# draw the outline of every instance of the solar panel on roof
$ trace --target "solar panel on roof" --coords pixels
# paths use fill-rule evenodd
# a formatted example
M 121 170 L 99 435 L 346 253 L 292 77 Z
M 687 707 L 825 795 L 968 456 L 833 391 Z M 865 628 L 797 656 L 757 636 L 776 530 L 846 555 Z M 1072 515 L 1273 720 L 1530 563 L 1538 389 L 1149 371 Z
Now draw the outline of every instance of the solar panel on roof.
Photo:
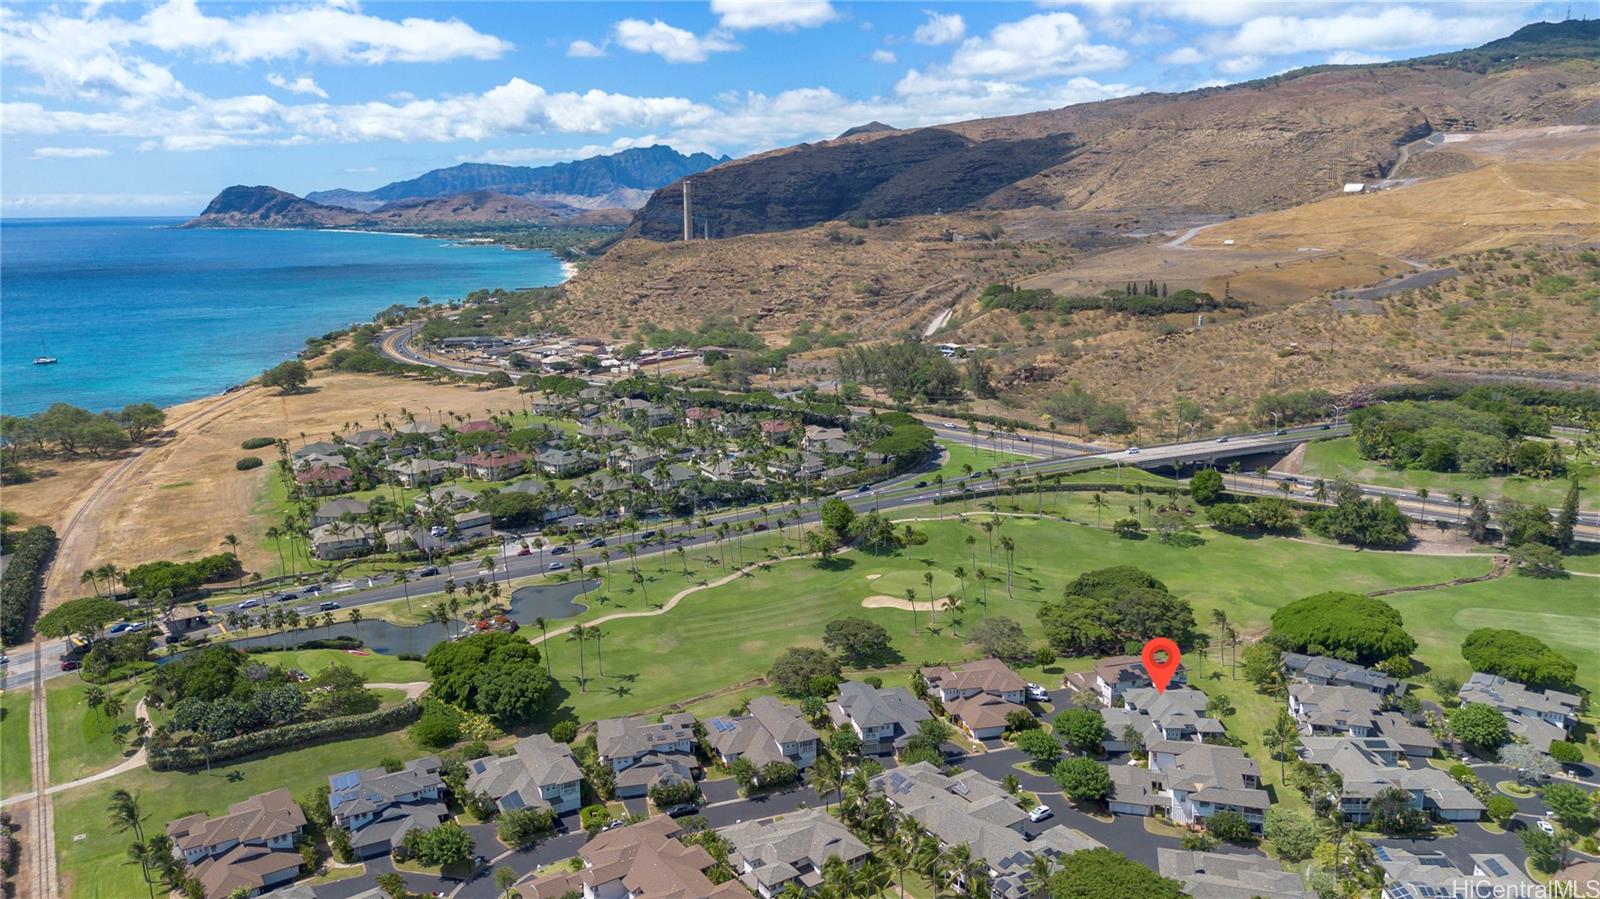
M 1506 876 L 1508 873 L 1504 866 L 1496 858 L 1486 858 L 1481 861 L 1483 867 L 1495 876 Z
M 1387 862 L 1392 860 L 1385 846 L 1376 846 L 1373 850 L 1375 855 L 1379 860 Z
M 1393 884 L 1386 889 L 1391 899 L 1416 899 L 1415 895 L 1406 884 Z
M 331 780 L 331 789 L 338 791 L 347 790 L 357 785 L 360 781 L 360 776 L 358 772 L 348 772 L 336 775 Z
M 502 798 L 501 803 L 502 807 L 506 810 L 522 809 L 525 805 L 520 793 L 513 792 Z
M 1445 857 L 1441 855 L 1432 855 L 1418 858 L 1420 863 L 1426 865 L 1440 867 L 1451 867 L 1452 863 Z

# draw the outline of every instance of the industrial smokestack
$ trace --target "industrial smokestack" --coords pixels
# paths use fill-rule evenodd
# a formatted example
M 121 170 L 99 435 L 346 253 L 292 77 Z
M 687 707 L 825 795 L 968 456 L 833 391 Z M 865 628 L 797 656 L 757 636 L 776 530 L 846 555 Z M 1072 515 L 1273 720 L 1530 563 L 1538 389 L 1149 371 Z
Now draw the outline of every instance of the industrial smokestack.
M 688 241 L 693 238 L 691 189 L 689 180 L 685 179 L 683 183 L 683 240 Z

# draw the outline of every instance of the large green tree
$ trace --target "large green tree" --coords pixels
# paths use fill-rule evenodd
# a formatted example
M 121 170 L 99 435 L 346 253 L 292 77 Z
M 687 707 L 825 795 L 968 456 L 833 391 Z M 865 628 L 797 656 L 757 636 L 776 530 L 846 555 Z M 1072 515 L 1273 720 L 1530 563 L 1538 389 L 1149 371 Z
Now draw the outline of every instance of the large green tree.
M 1404 629 L 1400 613 L 1386 602 L 1359 594 L 1343 592 L 1327 592 L 1298 600 L 1279 609 L 1271 616 L 1273 640 L 1289 650 L 1327 656 L 1369 665 L 1397 655 L 1410 655 L 1418 644 Z
M 1149 868 L 1109 849 L 1098 848 L 1071 853 L 1061 857 L 1046 882 L 1049 899 L 1128 899 L 1133 896 L 1142 899 L 1182 899 L 1186 895 L 1178 882 L 1161 876 Z
M 288 360 L 264 371 L 259 377 L 261 386 L 278 388 L 282 394 L 292 393 L 300 390 L 309 382 L 311 375 L 309 368 L 300 360 Z
M 796 697 L 807 695 L 812 692 L 818 678 L 832 678 L 836 680 L 842 672 L 839 659 L 824 650 L 812 647 L 789 647 L 776 658 L 769 669 L 767 677 L 769 682 L 785 695 Z
M 1452 711 L 1448 720 L 1449 727 L 1458 739 L 1472 746 L 1488 750 L 1496 749 L 1510 741 L 1510 733 L 1504 714 L 1494 707 L 1480 703 L 1467 703 Z
M 1171 595 L 1165 584 L 1142 570 L 1129 566 L 1120 566 L 1083 573 L 1065 588 L 1062 600 L 1040 607 L 1038 614 L 1051 648 L 1061 655 L 1071 656 L 1115 654 L 1133 649 L 1156 636 L 1169 637 L 1181 647 L 1192 646 L 1197 629 L 1190 602 Z
M 1533 688 L 1572 689 L 1577 673 L 1577 664 L 1535 637 L 1510 629 L 1480 628 L 1469 633 L 1462 643 L 1462 655 L 1475 671 L 1500 675 Z
M 504 728 L 524 723 L 536 714 L 550 694 L 552 683 L 541 662 L 539 650 L 517 635 L 496 632 L 469 636 L 460 640 L 443 642 L 434 646 L 424 659 L 433 681 L 433 696 L 459 707 L 487 715 Z

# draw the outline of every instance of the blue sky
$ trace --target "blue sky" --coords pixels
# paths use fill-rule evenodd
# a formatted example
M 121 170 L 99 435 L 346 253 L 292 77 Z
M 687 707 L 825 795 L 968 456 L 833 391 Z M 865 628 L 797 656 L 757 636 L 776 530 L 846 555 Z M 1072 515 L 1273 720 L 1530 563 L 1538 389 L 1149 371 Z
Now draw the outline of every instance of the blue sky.
M 665 3 L 171 3 L 5 5 L 0 14 L 0 215 L 191 215 L 225 185 L 266 183 L 297 193 L 336 187 L 365 189 L 465 160 L 541 165 L 654 142 L 736 156 L 834 135 L 875 118 L 900 128 L 1031 111 L 1147 91 L 1178 91 L 1254 78 L 1309 64 L 1379 61 L 1477 45 L 1532 21 L 1562 18 L 1565 4 L 1514 2 L 1411 3 L 1232 0 L 1181 0 L 1009 3 L 851 3 L 826 0 L 719 0 Z

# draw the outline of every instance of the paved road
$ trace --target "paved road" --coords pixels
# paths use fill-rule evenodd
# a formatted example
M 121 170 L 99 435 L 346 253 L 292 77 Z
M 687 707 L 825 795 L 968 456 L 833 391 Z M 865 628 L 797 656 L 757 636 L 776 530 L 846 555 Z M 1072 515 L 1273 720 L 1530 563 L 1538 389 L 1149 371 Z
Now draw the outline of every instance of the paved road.
M 1408 517 L 1423 523 L 1438 522 L 1453 525 L 1465 525 L 1470 516 L 1464 506 L 1458 513 L 1456 505 L 1446 496 L 1431 496 L 1424 502 L 1412 489 L 1360 484 L 1363 495 L 1375 498 L 1390 498 Z M 1292 476 L 1295 482 L 1285 481 L 1291 476 L 1270 471 L 1265 478 L 1243 474 L 1222 476 L 1229 492 L 1261 496 L 1285 496 L 1281 486 L 1287 482 L 1290 489 L 1288 496 L 1297 502 L 1332 505 L 1332 498 L 1318 500 L 1314 494 L 1314 479 L 1305 475 Z M 1600 512 L 1584 510 L 1579 513 L 1579 523 L 1573 531 L 1576 542 L 1600 543 Z M 1552 514 L 1558 513 L 1560 509 L 1552 509 Z

